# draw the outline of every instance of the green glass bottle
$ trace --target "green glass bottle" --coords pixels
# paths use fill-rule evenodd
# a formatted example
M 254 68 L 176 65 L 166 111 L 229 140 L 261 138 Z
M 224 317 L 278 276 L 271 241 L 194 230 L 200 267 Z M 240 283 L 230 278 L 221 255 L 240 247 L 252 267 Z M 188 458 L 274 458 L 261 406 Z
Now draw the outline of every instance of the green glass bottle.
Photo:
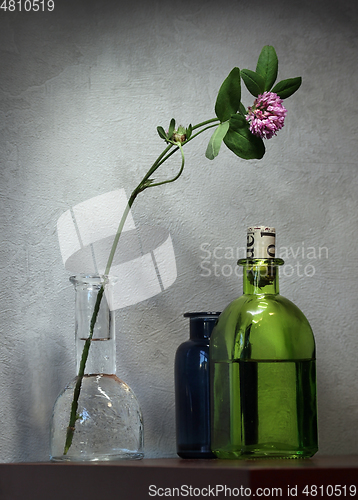
M 298 458 L 312 456 L 318 451 L 317 420 L 315 342 L 311 328 L 305 316 L 293 303 L 279 294 L 278 267 L 284 263 L 282 259 L 275 258 L 275 229 L 260 226 L 248 229 L 247 259 L 242 259 L 237 263 L 243 266 L 243 295 L 231 303 L 222 313 L 212 333 L 210 343 L 211 389 L 212 450 L 217 457 L 230 459 L 266 457 Z

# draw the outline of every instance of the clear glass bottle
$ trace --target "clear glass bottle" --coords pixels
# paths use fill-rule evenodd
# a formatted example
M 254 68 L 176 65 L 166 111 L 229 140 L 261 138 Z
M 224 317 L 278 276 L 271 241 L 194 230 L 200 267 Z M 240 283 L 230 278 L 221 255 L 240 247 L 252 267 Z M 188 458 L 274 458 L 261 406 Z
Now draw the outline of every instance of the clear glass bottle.
M 190 339 L 181 344 L 176 351 L 175 362 L 175 401 L 177 454 L 182 458 L 214 458 L 210 445 L 210 404 L 209 363 L 209 347 L 210 335 L 220 313 L 216 312 L 194 312 L 183 314 L 190 320 L 189 327 Z
M 53 461 L 102 461 L 128 459 L 139 459 L 143 457 L 143 426 L 141 410 L 136 397 L 130 387 L 116 376 L 115 313 L 110 307 L 112 282 L 107 277 L 78 275 L 70 278 L 75 287 L 76 294 L 75 307 L 76 312 L 75 319 L 76 352 L 77 366 L 76 373 L 78 373 L 85 342 L 89 336 L 91 319 L 99 292 L 103 284 L 105 288 L 94 329 L 78 402 L 77 417 L 71 446 L 65 455 L 64 451 L 67 431 L 77 376 L 58 397 L 55 403 L 51 422 L 50 443 L 50 456 Z
M 284 261 L 274 257 L 275 239 L 275 229 L 259 226 L 248 230 L 247 258 L 237 262 L 243 266 L 243 295 L 231 303 L 222 313 L 212 333 L 210 344 L 212 420 L 212 450 L 218 458 L 234 459 L 239 458 L 274 457 L 296 458 L 313 456 L 318 450 L 317 425 L 315 340 L 310 326 L 305 316 L 293 303 L 279 294 L 278 268 Z

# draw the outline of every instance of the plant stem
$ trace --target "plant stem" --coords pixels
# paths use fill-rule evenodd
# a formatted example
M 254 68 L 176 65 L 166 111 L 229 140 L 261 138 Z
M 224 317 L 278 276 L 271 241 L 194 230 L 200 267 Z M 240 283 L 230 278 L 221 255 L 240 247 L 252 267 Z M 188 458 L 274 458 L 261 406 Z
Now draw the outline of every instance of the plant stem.
M 214 125 L 208 125 L 219 120 L 216 118 L 201 123 L 193 127 L 192 130 L 204 127 L 204 128 L 191 137 L 183 144 L 177 142 L 177 147 L 173 149 L 174 144 L 169 144 L 153 164 L 131 195 L 122 216 L 111 248 L 104 275 L 108 275 L 110 271 L 121 234 L 126 220 L 132 206 L 138 194 L 150 187 L 153 187 L 172 182 L 179 178 L 184 168 L 185 159 L 182 147 L 195 137 Z M 81 358 L 78 374 L 76 380 L 71 408 L 69 424 L 67 428 L 64 451 L 65 456 L 71 447 L 75 429 L 75 424 L 78 417 L 78 403 L 87 360 L 96 322 L 104 292 L 105 283 L 103 283 L 98 292 L 96 301 L 91 319 L 89 335 L 85 342 Z M 174 178 L 157 183 L 153 183 L 150 178 L 157 169 L 171 156 L 180 149 L 181 153 L 182 159 L 181 167 L 178 173 Z
M 207 120 L 200 123 L 192 127 L 192 130 L 203 127 L 211 123 L 219 122 L 221 121 L 217 118 L 214 118 Z
M 72 443 L 73 436 L 75 431 L 75 423 L 78 417 L 77 413 L 78 405 L 78 401 L 80 394 L 82 382 L 84 375 L 85 367 L 88 356 L 94 329 L 95 323 L 96 322 L 102 298 L 104 291 L 104 286 L 103 283 L 99 290 L 94 308 L 90 326 L 90 332 L 88 337 L 85 342 L 81 358 L 78 375 L 76 381 L 71 409 L 70 420 L 66 435 L 66 440 L 64 450 L 64 455 L 66 455 Z

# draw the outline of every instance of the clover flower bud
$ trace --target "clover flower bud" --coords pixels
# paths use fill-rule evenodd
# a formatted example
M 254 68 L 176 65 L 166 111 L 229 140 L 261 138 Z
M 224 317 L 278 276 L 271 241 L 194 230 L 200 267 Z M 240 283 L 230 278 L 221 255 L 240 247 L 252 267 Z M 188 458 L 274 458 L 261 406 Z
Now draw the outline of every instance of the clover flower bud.
M 186 130 L 183 126 L 179 126 L 177 130 L 175 130 L 171 138 L 174 142 L 178 142 L 183 143 L 186 141 Z

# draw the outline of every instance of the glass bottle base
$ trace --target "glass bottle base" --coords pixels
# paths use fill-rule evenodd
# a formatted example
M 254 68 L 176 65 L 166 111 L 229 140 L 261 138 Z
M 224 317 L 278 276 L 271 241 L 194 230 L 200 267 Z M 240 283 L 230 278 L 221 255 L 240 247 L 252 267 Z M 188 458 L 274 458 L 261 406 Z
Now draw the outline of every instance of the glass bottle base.
M 95 374 L 85 376 L 82 381 L 81 391 L 78 403 L 77 418 L 71 446 L 65 455 L 64 449 L 75 384 L 75 380 L 62 392 L 55 403 L 51 425 L 50 460 L 56 462 L 83 462 L 129 460 L 143 459 L 143 428 L 142 415 L 137 399 L 127 384 L 114 375 Z
M 267 445 L 262 447 L 252 446 L 248 446 L 240 450 L 214 450 L 213 452 L 217 458 L 224 459 L 241 459 L 245 460 L 250 459 L 302 459 L 312 457 L 318 450 L 318 448 L 299 450 L 289 449 L 286 447 L 282 447 L 275 445 Z
M 51 462 L 87 462 L 108 461 L 131 460 L 140 460 L 144 458 L 144 453 L 135 452 L 127 451 L 129 452 L 122 451 L 110 455 L 108 454 L 102 455 L 96 454 L 92 455 L 86 455 L 85 457 L 66 455 L 55 457 L 50 457 Z
M 217 457 L 210 451 L 203 452 L 197 451 L 190 451 L 187 450 L 183 451 L 177 451 L 177 455 L 181 458 L 186 459 L 212 459 Z

